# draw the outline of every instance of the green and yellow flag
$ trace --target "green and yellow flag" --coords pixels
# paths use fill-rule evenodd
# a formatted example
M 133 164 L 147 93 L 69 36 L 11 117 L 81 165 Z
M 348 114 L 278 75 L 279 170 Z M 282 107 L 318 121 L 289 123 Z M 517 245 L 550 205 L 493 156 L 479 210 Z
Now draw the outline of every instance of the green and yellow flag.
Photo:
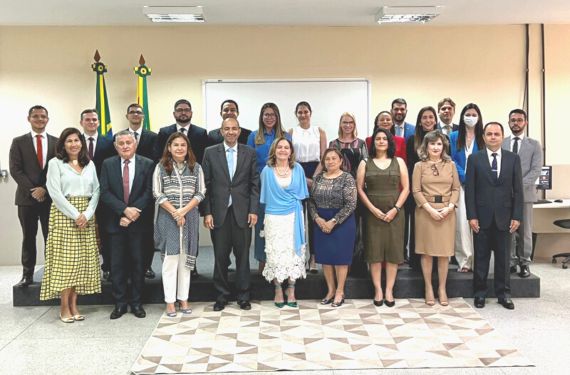
M 151 130 L 150 124 L 149 107 L 148 97 L 147 80 L 147 76 L 151 76 L 151 69 L 145 65 L 145 60 L 142 53 L 139 60 L 139 66 L 134 68 L 134 71 L 137 76 L 137 103 L 143 108 L 144 116 L 143 129 Z
M 111 139 L 113 138 L 111 120 L 104 75 L 107 71 L 106 67 L 100 60 L 100 55 L 97 49 L 94 57 L 95 61 L 91 68 L 96 72 L 96 108 L 99 118 L 99 124 L 98 133 L 102 136 Z

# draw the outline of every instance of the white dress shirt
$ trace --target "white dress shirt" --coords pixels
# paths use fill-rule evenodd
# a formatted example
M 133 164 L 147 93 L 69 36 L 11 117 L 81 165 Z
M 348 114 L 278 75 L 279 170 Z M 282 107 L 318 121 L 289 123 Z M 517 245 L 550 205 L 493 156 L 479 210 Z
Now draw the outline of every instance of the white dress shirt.
M 85 133 L 83 133 L 84 138 L 86 143 L 87 148 L 87 152 L 89 149 L 89 138 L 93 138 L 93 155 L 95 155 L 96 151 L 98 136 L 98 132 L 94 132 L 96 133 L 93 135 L 89 135 Z
M 130 159 L 130 163 L 128 164 L 129 170 L 129 195 L 132 190 L 133 182 L 135 174 L 136 155 L 135 155 Z M 123 176 L 124 169 L 125 163 L 125 159 L 121 158 L 121 176 Z
M 487 153 L 488 155 L 489 165 L 491 165 L 492 167 L 493 158 L 492 154 L 494 153 L 496 154 L 497 166 L 497 177 L 501 176 L 500 175 L 501 167 L 502 154 L 501 149 L 500 147 L 497 151 L 492 151 L 488 148 L 486 148 Z
M 519 138 L 518 145 L 518 152 L 516 153 L 520 153 L 522 141 L 524 138 L 524 133 L 520 134 L 522 135 L 515 136 L 514 133 L 511 137 L 510 142 L 510 149 L 509 149 L 512 153 L 515 140 L 514 138 L 517 137 Z

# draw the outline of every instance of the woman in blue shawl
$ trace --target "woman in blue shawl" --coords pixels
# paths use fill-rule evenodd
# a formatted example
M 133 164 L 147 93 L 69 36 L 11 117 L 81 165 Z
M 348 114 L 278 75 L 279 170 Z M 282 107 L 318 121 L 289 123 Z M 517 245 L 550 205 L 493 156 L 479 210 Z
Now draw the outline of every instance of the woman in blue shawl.
M 261 189 L 260 202 L 265 204 L 264 232 L 266 247 L 267 262 L 263 271 L 263 276 L 275 285 L 275 305 L 280 308 L 286 304 L 291 307 L 297 307 L 295 295 L 295 279 L 306 277 L 305 258 L 306 242 L 304 228 L 304 220 L 302 210 L 302 201 L 309 196 L 303 169 L 295 160 L 292 142 L 284 137 L 278 137 L 271 146 L 268 161 L 261 174 Z M 287 286 L 286 301 L 281 285 L 286 278 L 288 281 Z

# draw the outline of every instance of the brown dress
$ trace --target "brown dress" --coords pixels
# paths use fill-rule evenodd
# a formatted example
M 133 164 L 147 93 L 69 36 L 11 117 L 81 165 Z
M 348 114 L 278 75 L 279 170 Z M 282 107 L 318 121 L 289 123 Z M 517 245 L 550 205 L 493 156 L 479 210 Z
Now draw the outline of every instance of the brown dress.
M 447 206 L 451 203 L 458 206 L 460 183 L 454 161 L 442 161 L 435 163 L 428 161 L 420 161 L 415 164 L 412 179 L 412 193 L 417 205 L 415 209 L 415 253 L 420 254 L 449 257 L 454 255 L 454 249 L 456 218 L 454 209 L 445 219 L 439 221 L 434 220 L 422 206 L 427 202 L 436 210 Z M 438 200 L 442 203 L 434 203 Z
M 405 217 L 403 209 L 398 213 L 392 222 L 388 223 L 377 218 L 367 209 L 366 214 L 364 241 L 365 249 L 364 258 L 367 263 L 375 263 L 384 261 L 395 264 L 403 263 L 404 259 L 403 253 Z M 397 159 L 394 157 L 386 169 L 380 169 L 370 157 L 366 162 L 365 183 L 366 195 L 372 204 L 385 213 L 395 206 L 400 194 L 400 168 Z

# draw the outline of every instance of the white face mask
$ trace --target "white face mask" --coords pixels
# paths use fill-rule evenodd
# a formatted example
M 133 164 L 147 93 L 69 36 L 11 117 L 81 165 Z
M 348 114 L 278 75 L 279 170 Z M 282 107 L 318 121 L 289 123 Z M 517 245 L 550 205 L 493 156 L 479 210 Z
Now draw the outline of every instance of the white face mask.
M 478 117 L 477 116 L 471 117 L 473 116 L 464 116 L 463 119 L 466 126 L 470 127 L 474 127 L 478 121 Z

